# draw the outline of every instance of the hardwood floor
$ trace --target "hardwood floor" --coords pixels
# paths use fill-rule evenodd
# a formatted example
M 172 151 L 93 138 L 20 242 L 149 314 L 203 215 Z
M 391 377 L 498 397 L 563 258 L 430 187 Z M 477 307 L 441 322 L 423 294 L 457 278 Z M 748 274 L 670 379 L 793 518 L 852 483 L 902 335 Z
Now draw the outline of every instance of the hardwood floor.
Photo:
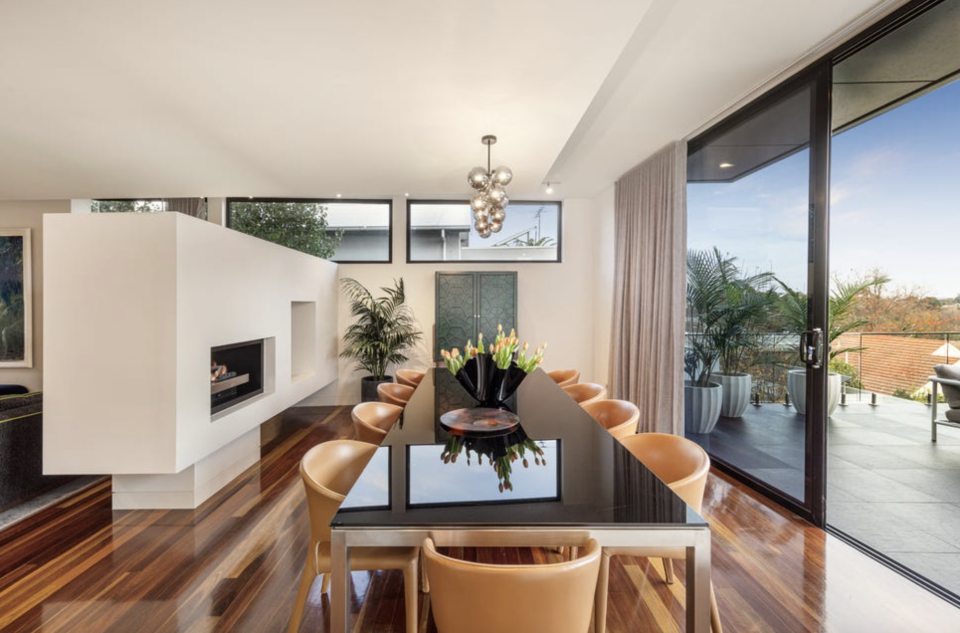
M 291 612 L 307 544 L 307 518 L 297 468 L 301 455 L 316 443 L 353 434 L 348 408 L 301 408 L 289 410 L 276 425 L 281 433 L 264 447 L 264 459 L 195 511 L 110 511 L 110 482 L 105 482 L 0 532 L 0 632 L 20 632 L 284 631 Z M 838 541 L 760 498 L 722 475 L 712 475 L 703 509 L 714 531 L 714 580 L 725 631 L 892 631 L 960 631 L 960 611 Z M 612 566 L 607 630 L 612 631 L 681 631 L 684 613 L 683 565 L 675 565 L 679 582 L 666 586 L 660 564 L 637 558 L 616 557 Z M 403 631 L 404 616 L 401 572 L 353 573 L 355 632 Z M 538 549 L 465 549 L 463 556 L 474 561 L 539 562 L 557 559 L 555 554 Z M 325 631 L 327 600 L 315 582 L 301 631 Z M 420 631 L 428 633 L 436 630 L 425 608 L 430 600 L 421 593 Z

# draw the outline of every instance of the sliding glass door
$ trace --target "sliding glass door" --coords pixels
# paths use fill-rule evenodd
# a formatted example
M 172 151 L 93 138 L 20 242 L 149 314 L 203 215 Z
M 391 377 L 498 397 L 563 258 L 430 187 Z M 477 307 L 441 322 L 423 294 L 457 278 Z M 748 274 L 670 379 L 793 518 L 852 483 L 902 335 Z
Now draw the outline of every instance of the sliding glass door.
M 905 6 L 791 80 L 691 141 L 688 147 L 688 274 L 686 434 L 706 448 L 716 465 L 960 605 L 960 427 L 931 423 L 960 418 L 959 398 L 932 387 L 960 373 L 960 279 L 955 262 L 960 171 L 960 0 L 920 0 Z
M 822 70 L 805 74 L 721 126 L 690 142 L 688 164 L 688 269 L 685 410 L 686 435 L 703 446 L 718 465 L 731 470 L 818 522 L 822 511 L 822 471 L 810 467 L 814 456 L 822 453 L 824 409 L 823 395 L 825 332 L 823 307 L 826 290 L 825 232 L 826 198 L 817 194 L 825 185 L 826 174 L 818 159 L 827 153 L 816 133 L 825 123 L 826 76 Z
M 932 394 L 930 376 L 943 371 L 960 377 L 960 270 L 955 264 L 960 223 L 960 12 L 960 0 L 946 0 L 911 20 L 894 24 L 836 59 L 833 71 L 833 196 L 831 250 L 835 296 L 849 298 L 847 312 L 835 314 L 832 330 L 841 331 L 832 350 L 834 370 L 847 376 L 845 402 L 830 416 L 827 525 L 870 548 L 932 587 L 960 594 L 960 429 L 939 426 L 936 441 L 931 440 Z M 943 420 L 950 404 L 943 397 L 935 415 Z

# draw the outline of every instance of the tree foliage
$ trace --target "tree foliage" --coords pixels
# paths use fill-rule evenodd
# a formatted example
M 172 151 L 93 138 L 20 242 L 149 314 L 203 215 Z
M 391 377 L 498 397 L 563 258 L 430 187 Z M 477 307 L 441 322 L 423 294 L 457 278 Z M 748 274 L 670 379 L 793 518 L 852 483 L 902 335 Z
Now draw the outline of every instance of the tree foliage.
M 328 228 L 326 207 L 313 203 L 291 202 L 271 202 L 251 201 L 232 203 L 230 209 L 230 227 L 241 232 L 315 256 L 326 259 L 333 257 L 343 238 L 343 230 L 333 231 Z
M 133 212 L 137 213 L 152 212 L 161 212 L 165 210 L 165 206 L 161 200 L 93 200 L 91 204 L 91 211 L 95 213 L 118 213 Z
M 864 322 L 863 331 L 872 332 L 953 332 L 960 331 L 960 310 L 943 307 L 943 301 L 927 295 L 921 288 L 914 287 L 894 286 L 886 282 L 871 288 L 861 296 L 853 311 L 855 318 Z M 876 269 L 863 274 L 855 275 L 851 283 L 867 278 L 880 276 L 886 278 L 882 271 Z

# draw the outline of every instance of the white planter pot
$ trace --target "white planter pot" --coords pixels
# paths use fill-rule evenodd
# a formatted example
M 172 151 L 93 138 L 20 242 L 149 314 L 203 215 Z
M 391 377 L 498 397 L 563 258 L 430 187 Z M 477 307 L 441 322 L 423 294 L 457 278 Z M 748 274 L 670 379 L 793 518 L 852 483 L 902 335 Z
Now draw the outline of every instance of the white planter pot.
M 721 416 L 732 418 L 742 417 L 749 403 L 752 384 L 752 378 L 750 374 L 745 373 L 729 375 L 714 373 L 714 378 L 723 388 L 721 411 Z
M 830 373 L 828 377 L 828 417 L 832 416 L 839 404 L 842 387 L 842 374 Z
M 689 381 L 685 381 L 684 394 L 685 428 L 687 432 L 698 434 L 706 434 L 712 432 L 719 418 L 723 396 L 723 387 L 719 384 L 713 383 L 712 387 L 699 387 L 691 386 Z
M 806 414 L 805 402 L 806 394 L 806 369 L 796 369 L 788 371 L 787 378 L 787 386 L 791 401 L 799 414 Z M 828 377 L 828 417 L 834 413 L 839 403 L 842 385 L 842 374 L 830 373 Z

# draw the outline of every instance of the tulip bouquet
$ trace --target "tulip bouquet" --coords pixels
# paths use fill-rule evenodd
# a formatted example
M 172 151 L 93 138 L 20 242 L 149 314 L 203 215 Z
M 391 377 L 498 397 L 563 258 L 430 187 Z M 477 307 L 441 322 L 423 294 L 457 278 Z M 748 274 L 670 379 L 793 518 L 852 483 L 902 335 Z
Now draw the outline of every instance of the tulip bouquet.
M 485 460 L 494 470 L 498 476 L 500 493 L 514 490 L 511 478 L 514 464 L 518 462 L 525 468 L 529 468 L 531 458 L 536 466 L 547 465 L 543 449 L 539 443 L 528 438 L 521 429 L 509 435 L 495 438 L 475 438 L 459 436 L 449 436 L 440 458 L 445 463 L 456 463 L 462 453 L 466 459 L 467 466 L 473 465 L 472 454 L 475 454 L 477 466 L 482 468 Z
M 479 334 L 477 347 L 472 346 L 472 339 L 467 342 L 462 355 L 457 347 L 449 351 L 441 350 L 440 354 L 450 372 L 455 375 L 471 359 L 480 354 L 488 353 L 498 369 L 507 370 L 513 362 L 526 373 L 530 373 L 542 363 L 544 350 L 548 347 L 546 343 L 535 349 L 533 355 L 527 356 L 530 347 L 528 342 L 524 342 L 521 348 L 514 328 L 508 336 L 503 332 L 502 325 L 498 325 L 498 334 L 494 341 L 488 344 L 488 348 L 484 351 L 483 333 Z
M 462 354 L 457 347 L 449 351 L 441 350 L 441 355 L 448 369 L 474 398 L 478 400 L 485 406 L 498 406 L 513 394 L 526 375 L 534 371 L 542 362 L 546 343 L 536 349 L 528 357 L 529 343 L 525 343 L 521 346 L 514 330 L 507 334 L 503 331 L 502 325 L 498 325 L 498 331 L 495 340 L 484 348 L 483 333 L 479 333 L 477 347 L 473 346 L 472 341 L 468 341 Z

